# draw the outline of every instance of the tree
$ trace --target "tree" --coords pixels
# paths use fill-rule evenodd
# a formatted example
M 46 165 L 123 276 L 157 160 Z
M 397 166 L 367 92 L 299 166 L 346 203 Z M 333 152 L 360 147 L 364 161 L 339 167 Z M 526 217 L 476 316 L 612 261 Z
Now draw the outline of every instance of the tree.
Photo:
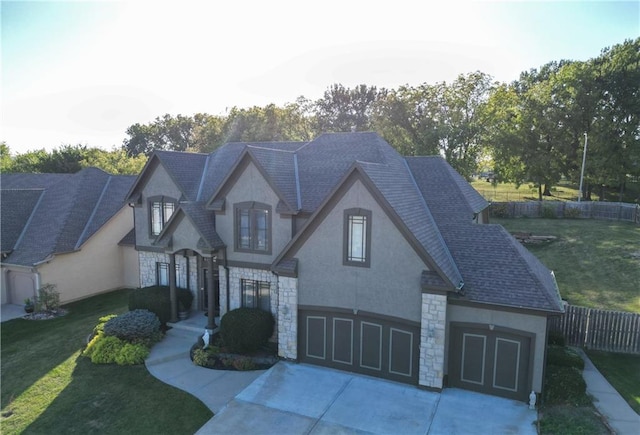
M 320 132 L 333 132 L 366 131 L 371 129 L 371 117 L 375 102 L 387 93 L 384 89 L 378 90 L 375 86 L 359 85 L 352 89 L 346 88 L 340 84 L 333 84 L 324 94 L 323 98 L 318 100 L 314 104 L 313 111 L 315 119 L 315 131 Z
M 0 144 L 0 173 L 7 172 L 11 172 L 12 166 L 12 159 L 10 149 L 6 142 L 2 141 Z

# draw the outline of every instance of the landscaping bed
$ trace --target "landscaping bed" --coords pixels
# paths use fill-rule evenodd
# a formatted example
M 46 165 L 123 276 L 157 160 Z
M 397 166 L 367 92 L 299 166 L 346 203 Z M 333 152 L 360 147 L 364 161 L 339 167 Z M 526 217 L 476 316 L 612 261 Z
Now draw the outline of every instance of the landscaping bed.
M 203 348 L 204 344 L 201 340 L 191 348 L 190 356 L 194 364 L 210 369 L 243 371 L 250 370 L 265 370 L 270 368 L 279 360 L 276 355 L 275 344 L 271 343 L 254 352 L 243 354 L 235 353 L 231 352 L 224 344 L 220 336 L 217 332 L 211 339 L 212 344 L 206 349 Z

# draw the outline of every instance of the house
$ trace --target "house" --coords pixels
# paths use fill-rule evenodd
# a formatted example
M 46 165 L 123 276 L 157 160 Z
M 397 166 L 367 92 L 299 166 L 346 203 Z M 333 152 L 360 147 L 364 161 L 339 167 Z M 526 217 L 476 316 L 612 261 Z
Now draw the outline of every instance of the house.
M 1 237 L 0 241 L 1 263 L 2 304 L 22 304 L 26 298 L 34 299 L 43 284 L 56 284 L 62 304 L 118 288 L 138 286 L 139 276 L 138 261 L 133 239 L 133 211 L 125 201 L 125 196 L 135 180 L 135 176 L 114 176 L 95 168 L 86 168 L 75 174 L 50 174 L 4 173 L 0 175 L 0 217 Z
M 370 375 L 438 390 L 448 385 L 526 401 L 531 391 L 541 392 L 548 318 L 563 311 L 556 282 L 551 272 L 499 226 L 487 224 L 486 201 L 440 157 L 402 157 L 376 133 L 326 133 L 309 142 L 228 143 L 209 155 L 158 151 L 151 156 L 129 193 L 128 200 L 135 208 L 135 239 L 139 257 L 141 286 L 168 284 L 171 288 L 175 318 L 175 287 L 191 288 L 201 310 L 209 310 L 209 330 L 213 327 L 214 309 L 222 314 L 244 305 L 271 311 L 276 319 L 275 339 L 280 357 Z

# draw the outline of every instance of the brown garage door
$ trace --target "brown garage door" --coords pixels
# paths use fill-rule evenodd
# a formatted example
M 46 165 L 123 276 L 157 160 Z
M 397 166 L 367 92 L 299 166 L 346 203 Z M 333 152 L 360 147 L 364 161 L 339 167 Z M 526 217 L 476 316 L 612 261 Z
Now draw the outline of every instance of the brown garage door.
M 303 362 L 340 369 L 417 385 L 418 373 L 419 326 L 413 324 L 373 315 L 355 315 L 350 312 L 338 312 L 318 310 L 300 310 L 299 315 L 299 358 Z
M 510 330 L 508 332 L 496 330 L 492 331 L 485 325 L 471 326 L 464 326 L 452 324 L 451 329 L 449 368 L 449 384 L 453 386 L 508 398 L 526 401 L 530 392 L 531 380 L 530 368 L 532 365 L 530 359 L 531 354 L 532 337 Z

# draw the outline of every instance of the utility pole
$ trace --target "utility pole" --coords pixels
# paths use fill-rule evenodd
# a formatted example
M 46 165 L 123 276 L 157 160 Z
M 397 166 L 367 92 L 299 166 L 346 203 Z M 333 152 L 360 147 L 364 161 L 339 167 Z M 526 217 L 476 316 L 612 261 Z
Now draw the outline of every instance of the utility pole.
M 583 156 L 581 174 L 580 178 L 579 189 L 578 201 L 579 203 L 583 195 L 583 189 L 582 191 L 585 165 L 586 160 L 587 146 L 588 137 L 586 131 L 584 134 L 585 141 L 584 144 Z

